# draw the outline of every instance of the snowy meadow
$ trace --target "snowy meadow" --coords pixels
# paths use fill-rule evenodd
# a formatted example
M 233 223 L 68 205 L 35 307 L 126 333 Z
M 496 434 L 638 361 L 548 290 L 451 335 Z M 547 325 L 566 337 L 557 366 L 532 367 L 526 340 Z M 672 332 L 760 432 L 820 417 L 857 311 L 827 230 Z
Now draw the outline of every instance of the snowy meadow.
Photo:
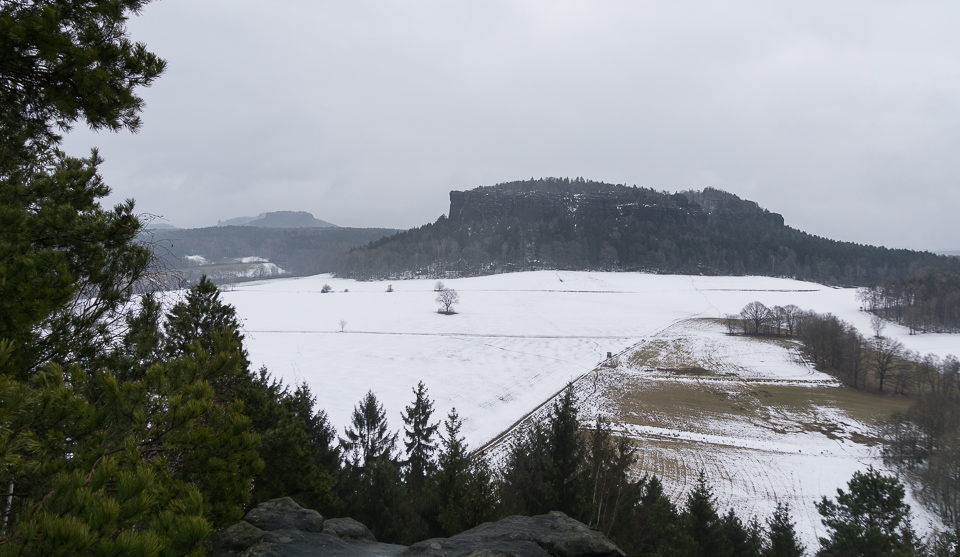
M 413 398 L 411 389 L 422 380 L 434 401 L 438 420 L 454 406 L 464 421 L 463 433 L 471 447 L 480 447 L 506 430 L 575 380 L 585 420 L 601 415 L 640 445 L 642 460 L 636 473 L 657 472 L 679 498 L 702 467 L 714 484 L 720 508 L 733 506 L 749 515 L 768 516 L 779 499 L 791 502 L 801 535 L 810 544 L 821 528 L 812 503 L 844 486 L 854 471 L 880 465 L 870 433 L 875 412 L 845 410 L 848 405 L 871 407 L 869 402 L 821 398 L 823 393 L 848 391 L 828 376 L 810 368 L 789 345 L 728 336 L 716 319 L 737 312 L 755 299 L 768 306 L 794 304 L 803 309 L 832 313 L 870 334 L 870 316 L 861 311 L 853 289 L 838 289 L 801 281 L 763 277 L 712 277 L 621 273 L 544 271 L 444 280 L 444 285 L 460 293 L 455 315 L 438 314 L 434 280 L 356 282 L 323 275 L 240 284 L 222 294 L 242 318 L 250 360 L 288 383 L 307 382 L 336 429 L 342 432 L 356 403 L 371 389 L 385 408 L 393 430 L 402 428 L 401 413 Z M 907 330 L 890 324 L 884 332 L 914 351 L 943 355 L 960 353 L 960 335 L 909 335 Z M 914 505 L 919 528 L 932 519 Z M 691 367 L 703 369 L 704 374 L 676 373 Z M 664 406 L 662 400 L 689 401 Z

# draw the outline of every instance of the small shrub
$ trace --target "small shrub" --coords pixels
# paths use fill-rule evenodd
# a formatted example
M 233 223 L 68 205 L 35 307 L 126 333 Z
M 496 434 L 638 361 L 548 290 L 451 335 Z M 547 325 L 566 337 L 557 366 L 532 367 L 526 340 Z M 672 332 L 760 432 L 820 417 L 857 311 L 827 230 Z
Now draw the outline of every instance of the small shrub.
M 326 284 L 324 285 L 323 285 L 320 292 L 323 293 L 328 293 L 332 291 L 332 287 L 330 285 Z

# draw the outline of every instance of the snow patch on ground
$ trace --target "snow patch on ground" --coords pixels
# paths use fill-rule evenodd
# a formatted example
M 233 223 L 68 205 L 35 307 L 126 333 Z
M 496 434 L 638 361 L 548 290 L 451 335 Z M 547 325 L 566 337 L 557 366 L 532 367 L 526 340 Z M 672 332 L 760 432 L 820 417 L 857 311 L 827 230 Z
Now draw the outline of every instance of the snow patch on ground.
M 183 258 L 192 265 L 197 266 L 210 265 L 211 262 L 201 255 L 188 255 Z
M 634 380 L 684 382 L 736 394 L 738 383 L 798 385 L 829 389 L 837 382 L 803 363 L 793 350 L 755 339 L 727 336 L 720 325 L 701 320 L 737 313 L 750 301 L 832 313 L 870 335 L 870 315 L 859 310 L 854 291 L 788 279 L 761 277 L 715 277 L 618 273 L 541 271 L 443 280 L 461 296 L 456 315 L 438 315 L 433 279 L 360 282 L 324 275 L 235 285 L 222 299 L 238 308 L 253 367 L 263 365 L 288 383 L 307 382 L 341 435 L 354 407 L 369 389 L 377 395 L 394 430 L 402 429 L 400 417 L 418 381 L 425 381 L 440 420 L 455 406 L 464 421 L 463 433 L 472 448 L 491 440 L 577 378 L 605 376 L 594 371 L 610 351 Z M 642 442 L 646 463 L 681 460 L 684 472 L 654 469 L 678 498 L 687 492 L 699 468 L 706 470 L 723 506 L 733 505 L 747 515 L 768 516 L 779 499 L 791 502 L 801 532 L 808 544 L 824 533 L 812 503 L 844 486 L 855 471 L 881 465 L 872 447 L 855 442 L 853 434 L 869 426 L 848 421 L 841 436 L 796 428 L 796 421 L 845 420 L 824 407 L 802 417 L 773 413 L 764 425 L 694 415 L 643 428 L 622 423 L 617 427 Z M 960 335 L 909 335 L 907 330 L 890 324 L 885 332 L 920 353 L 960 354 Z M 678 346 L 655 365 L 628 365 L 628 349 L 667 342 Z M 720 373 L 707 377 L 671 372 L 670 358 L 712 362 Z M 588 416 L 610 411 L 604 403 L 595 401 Z M 320 293 L 326 283 L 334 291 Z

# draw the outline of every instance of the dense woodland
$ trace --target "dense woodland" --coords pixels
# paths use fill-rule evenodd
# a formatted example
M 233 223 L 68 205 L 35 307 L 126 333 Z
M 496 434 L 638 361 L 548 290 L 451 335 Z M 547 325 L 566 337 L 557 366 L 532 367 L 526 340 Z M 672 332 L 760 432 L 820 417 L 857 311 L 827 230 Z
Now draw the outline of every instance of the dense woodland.
M 143 101 L 135 92 L 162 74 L 165 62 L 127 37 L 123 23 L 147 2 L 25 1 L 0 3 L 0 293 L 0 484 L 7 495 L 0 500 L 0 556 L 99 555 L 203 555 L 217 530 L 237 521 L 254 503 L 284 494 L 329 516 L 348 513 L 368 524 L 382 540 L 404 541 L 450 533 L 505 513 L 562 510 L 607 532 L 633 554 L 686 555 L 797 555 L 798 548 L 786 507 L 759 523 L 717 509 L 708 484 L 702 480 L 678 508 L 664 497 L 655 478 L 634 479 L 626 472 L 636 448 L 611 436 L 602 423 L 584 432 L 570 390 L 555 403 L 548 418 L 515 440 L 503 465 L 492 466 L 462 444 L 457 415 L 450 413 L 439 430 L 425 386 L 414 388 L 399 450 L 400 432 L 389 431 L 374 392 L 363 398 L 342 436 L 333 430 L 305 385 L 281 385 L 265 370 L 251 370 L 234 310 L 221 301 L 216 286 L 204 279 L 193 285 L 182 299 L 165 302 L 151 293 L 153 255 L 137 238 L 144 228 L 130 201 L 109 209 L 99 204 L 110 192 L 98 171 L 99 155 L 77 158 L 61 153 L 59 132 L 80 121 L 96 129 L 137 130 Z M 820 555 L 905 555 L 956 551 L 956 540 L 947 535 L 940 546 L 920 547 L 906 520 L 903 485 L 872 470 L 853 476 L 847 490 L 817 504 L 827 529 Z
M 858 293 L 858 297 L 866 310 L 882 318 L 908 327 L 913 332 L 960 332 L 960 272 L 933 272 L 925 274 L 890 280 L 861 289 Z
M 462 192 L 451 192 L 450 214 L 432 223 L 379 240 L 338 257 L 332 269 L 340 276 L 364 279 L 416 276 L 469 276 L 524 270 L 553 269 L 638 270 L 665 273 L 780 276 L 840 285 L 867 285 L 933 270 L 960 270 L 960 259 L 928 253 L 868 246 L 825 239 L 783 225 L 782 217 L 716 188 L 672 194 L 649 189 L 589 181 L 551 178 L 501 184 Z
M 215 263 L 220 261 L 252 256 L 262 257 L 276 264 L 294 276 L 306 276 L 330 271 L 332 264 L 331 260 L 334 255 L 395 233 L 394 229 L 329 227 L 319 228 L 269 228 L 249 226 L 219 226 L 196 229 L 149 229 L 140 234 L 139 239 L 153 251 L 166 268 L 177 269 L 184 268 L 187 256 L 200 255 Z

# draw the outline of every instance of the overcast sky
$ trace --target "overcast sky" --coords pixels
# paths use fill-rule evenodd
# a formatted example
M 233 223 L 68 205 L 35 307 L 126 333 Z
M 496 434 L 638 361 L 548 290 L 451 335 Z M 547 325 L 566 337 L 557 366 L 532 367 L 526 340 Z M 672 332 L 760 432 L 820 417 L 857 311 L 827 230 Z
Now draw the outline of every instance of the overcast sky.
M 140 211 L 157 214 L 178 227 L 211 226 L 219 220 L 277 210 L 303 210 L 341 226 L 406 228 L 431 222 L 448 210 L 448 191 L 534 177 L 578 177 L 672 191 L 717 186 L 783 215 L 788 225 L 819 235 L 854 242 L 919 249 L 960 249 L 960 2 L 846 1 L 801 2 L 629 1 L 467 1 L 157 0 L 129 24 L 131 35 L 168 61 L 168 70 L 143 96 L 147 102 L 140 134 L 72 132 L 65 145 L 75 155 L 97 145 L 106 161 L 101 170 L 114 191 L 111 201 L 134 197 Z

